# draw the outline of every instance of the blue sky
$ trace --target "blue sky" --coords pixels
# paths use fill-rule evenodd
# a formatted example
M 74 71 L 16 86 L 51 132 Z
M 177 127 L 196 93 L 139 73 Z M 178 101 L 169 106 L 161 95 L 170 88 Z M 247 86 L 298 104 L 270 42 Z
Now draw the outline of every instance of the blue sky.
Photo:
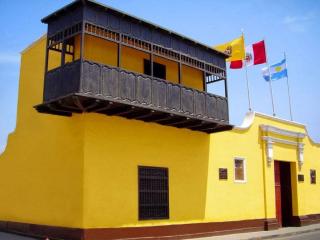
M 270 64 L 281 60 L 285 50 L 287 57 L 289 80 L 290 80 L 294 120 L 306 124 L 310 134 L 313 139 L 320 141 L 320 93 L 319 59 L 320 51 L 320 1 L 314 0 L 305 1 L 287 0 L 274 0 L 264 1 L 252 0 L 244 1 L 226 0 L 222 1 L 202 0 L 197 1 L 191 0 L 99 0 L 103 3 L 158 24 L 209 45 L 216 45 L 238 37 L 244 29 L 246 45 L 265 39 L 267 46 L 267 52 Z M 4 24 L 0 31 L 0 152 L 4 149 L 7 139 L 7 135 L 14 130 L 16 121 L 16 112 L 20 61 L 19 54 L 23 49 L 46 32 L 46 25 L 41 23 L 40 19 L 61 7 L 71 2 L 70 0 L 38 0 L 22 1 L 0 0 L 0 7 L 1 11 L 0 20 Z M 248 109 L 248 105 L 244 70 L 228 70 L 229 108 L 231 123 L 239 125 Z M 261 69 L 263 65 L 248 68 L 253 107 L 255 111 L 272 114 L 271 101 L 268 85 L 261 76 Z M 289 120 L 289 111 L 286 84 L 284 79 L 273 83 L 276 116 Z M 209 91 L 215 90 L 210 86 Z

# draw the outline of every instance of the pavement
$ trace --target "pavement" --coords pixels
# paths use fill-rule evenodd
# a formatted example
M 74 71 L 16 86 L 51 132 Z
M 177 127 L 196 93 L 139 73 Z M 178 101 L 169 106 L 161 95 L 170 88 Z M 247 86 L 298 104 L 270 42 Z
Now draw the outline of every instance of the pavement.
M 288 227 L 270 231 L 264 231 L 244 233 L 226 235 L 209 237 L 201 238 L 197 238 L 197 240 L 260 240 L 265 239 L 290 240 L 302 239 L 305 240 L 309 239 L 312 240 L 320 240 L 320 224 L 313 224 L 308 226 L 298 227 Z
M 227 235 L 217 236 L 202 238 L 192 239 L 195 240 L 260 240 L 264 239 L 285 240 L 301 240 L 299 239 L 308 240 L 320 240 L 320 224 L 314 224 L 309 226 L 299 227 L 288 227 L 270 231 L 264 231 L 244 233 Z M 0 232 L 0 240 L 36 240 L 36 238 L 32 238 L 8 233 Z
M 35 238 L 27 237 L 19 235 L 13 234 L 2 232 L 0 232 L 0 240 L 38 240 Z
M 278 238 L 274 238 L 274 240 L 302 240 L 300 239 L 307 240 L 319 240 L 320 236 L 320 232 L 318 231 L 314 231 L 316 232 L 312 232 L 301 234 L 300 234 L 293 236 L 282 237 Z

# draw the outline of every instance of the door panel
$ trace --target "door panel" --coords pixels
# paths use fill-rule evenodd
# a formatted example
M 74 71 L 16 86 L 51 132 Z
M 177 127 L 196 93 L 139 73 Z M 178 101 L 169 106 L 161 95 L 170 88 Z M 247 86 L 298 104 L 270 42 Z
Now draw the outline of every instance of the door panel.
M 281 200 L 281 189 L 280 172 L 280 162 L 278 161 L 274 161 L 274 168 L 275 186 L 275 201 L 276 213 L 276 217 L 281 228 L 282 224 L 282 217 Z
M 280 165 L 280 171 L 281 191 L 281 198 L 282 222 L 282 226 L 291 226 L 292 224 L 292 220 L 291 222 L 292 216 L 292 200 L 291 179 L 291 174 L 290 163 L 288 162 L 281 162 Z
M 280 226 L 280 227 L 291 226 L 292 224 L 292 198 L 291 177 L 291 173 L 290 162 L 274 161 L 274 166 L 275 188 L 275 199 L 276 213 L 276 217 Z

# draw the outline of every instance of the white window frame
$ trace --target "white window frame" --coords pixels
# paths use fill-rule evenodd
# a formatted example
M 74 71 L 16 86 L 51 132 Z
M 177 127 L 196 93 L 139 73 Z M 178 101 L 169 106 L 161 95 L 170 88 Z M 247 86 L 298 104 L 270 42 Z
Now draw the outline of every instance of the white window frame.
M 247 173 L 246 158 L 242 157 L 234 157 L 233 160 L 233 166 L 234 178 L 234 182 L 237 183 L 246 183 L 247 181 Z M 242 180 L 238 180 L 236 179 L 235 168 L 236 170 L 235 161 L 237 160 L 242 160 L 243 162 L 243 163 L 244 179 Z

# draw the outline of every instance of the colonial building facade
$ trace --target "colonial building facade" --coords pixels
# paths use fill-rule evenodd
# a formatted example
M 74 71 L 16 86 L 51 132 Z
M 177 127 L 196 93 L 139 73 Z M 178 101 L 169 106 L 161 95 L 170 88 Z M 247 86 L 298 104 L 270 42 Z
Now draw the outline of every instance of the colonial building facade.
M 88 0 L 74 2 L 43 19 L 48 26 L 48 33 L 22 52 L 17 120 L 15 131 L 9 135 L 6 149 L 0 157 L 0 230 L 56 239 L 140 239 L 146 237 L 172 239 L 195 237 L 246 231 L 266 230 L 289 226 L 298 226 L 320 222 L 320 187 L 317 177 L 320 170 L 320 145 L 311 140 L 304 125 L 253 112 L 247 114 L 242 126 L 234 127 L 229 124 L 228 111 L 228 96 L 225 60 L 228 56 L 191 39 L 106 6 Z M 220 81 L 224 83 L 225 92 L 222 97 L 207 92 L 207 85 Z

